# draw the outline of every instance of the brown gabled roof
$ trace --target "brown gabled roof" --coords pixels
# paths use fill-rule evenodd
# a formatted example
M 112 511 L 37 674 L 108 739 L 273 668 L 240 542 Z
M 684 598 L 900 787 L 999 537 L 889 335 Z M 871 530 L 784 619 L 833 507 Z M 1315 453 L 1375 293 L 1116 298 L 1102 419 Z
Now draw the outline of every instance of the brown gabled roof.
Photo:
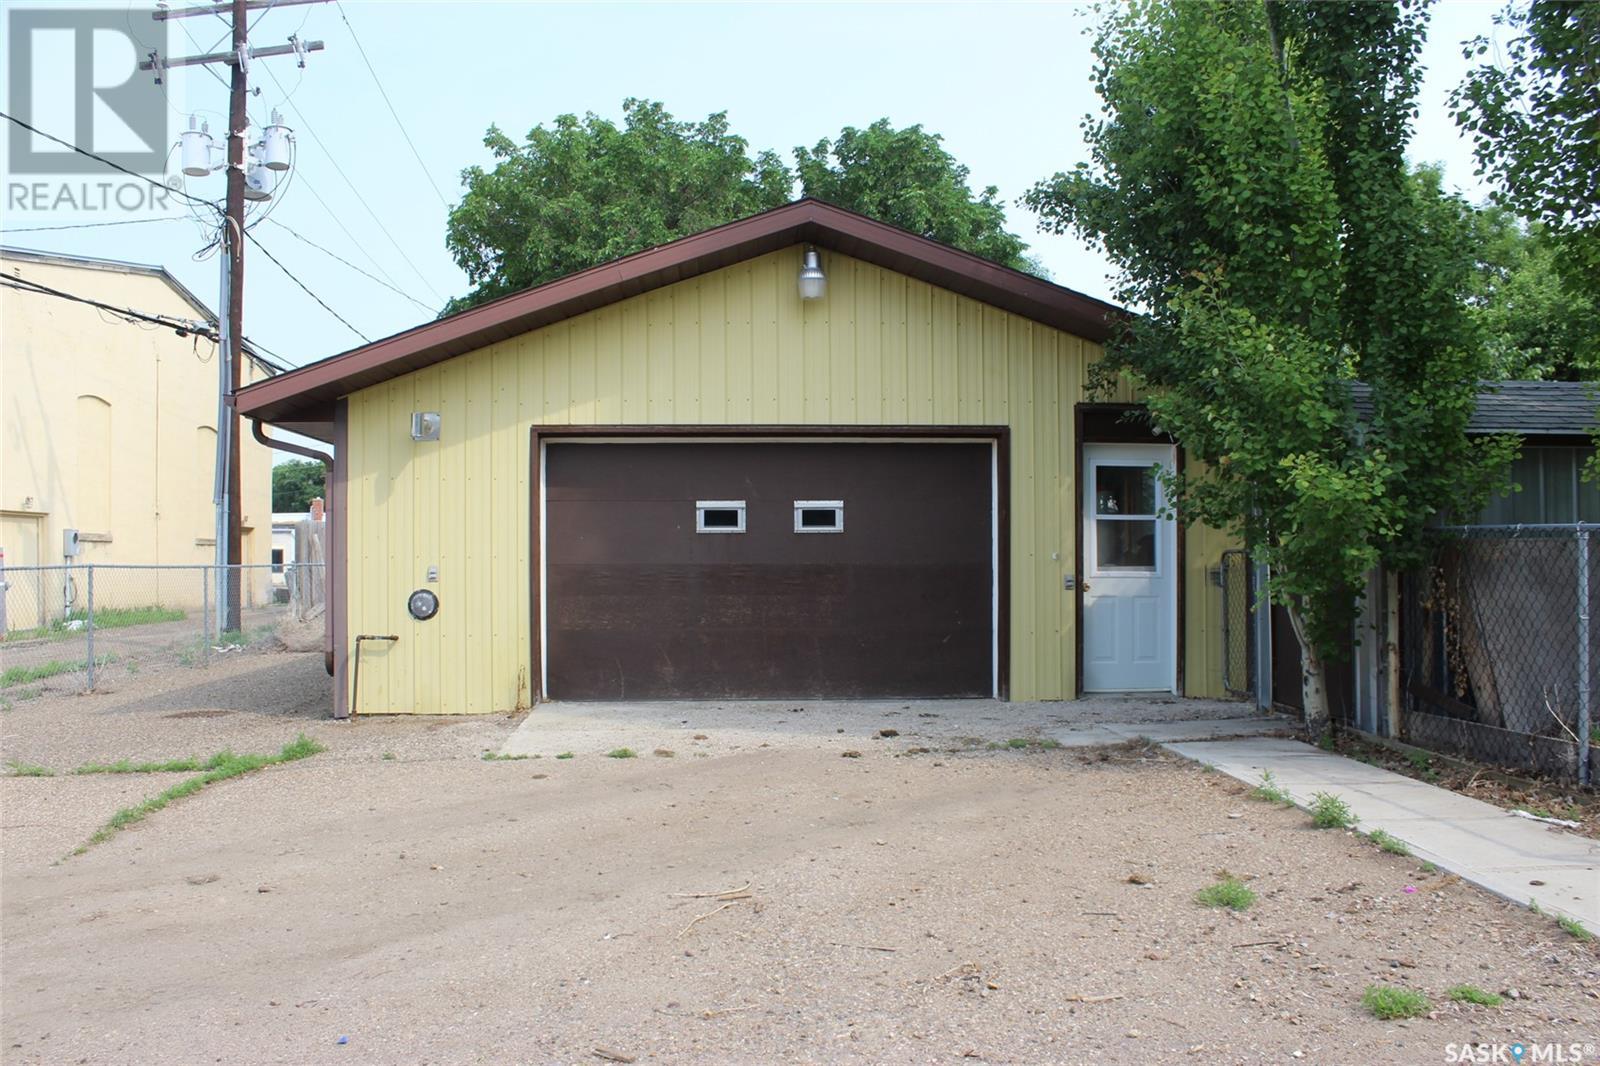
M 236 400 L 241 414 L 273 423 L 313 417 L 338 397 L 552 323 L 686 279 L 789 246 L 808 243 L 890 269 L 1096 342 L 1104 340 L 1113 322 L 1125 313 L 1116 306 L 817 200 L 803 199 L 776 209 L 661 245 L 412 329 L 241 389 Z

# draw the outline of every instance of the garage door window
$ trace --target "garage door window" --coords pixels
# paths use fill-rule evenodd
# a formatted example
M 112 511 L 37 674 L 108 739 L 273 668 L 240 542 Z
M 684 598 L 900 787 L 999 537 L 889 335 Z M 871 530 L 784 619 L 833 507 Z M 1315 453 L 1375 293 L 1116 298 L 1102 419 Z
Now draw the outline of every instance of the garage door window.
M 746 529 L 746 502 L 741 500 L 735 501 L 701 500 L 696 503 L 697 516 L 696 521 L 697 533 L 744 533 Z
M 842 533 L 844 528 L 843 500 L 796 500 L 794 504 L 794 532 L 799 533 Z

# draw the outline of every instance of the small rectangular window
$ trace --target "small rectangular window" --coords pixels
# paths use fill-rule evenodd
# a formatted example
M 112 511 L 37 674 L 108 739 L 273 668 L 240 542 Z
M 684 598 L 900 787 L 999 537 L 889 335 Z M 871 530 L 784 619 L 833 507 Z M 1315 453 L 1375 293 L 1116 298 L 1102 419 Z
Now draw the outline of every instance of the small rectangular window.
M 721 500 L 703 500 L 696 503 L 696 528 L 698 533 L 744 533 L 746 529 L 746 503 L 742 500 L 733 501 Z
M 284 549 L 271 549 L 271 573 L 282 573 L 284 568 Z
M 842 533 L 844 529 L 843 500 L 796 500 L 794 504 L 794 532 L 799 533 Z

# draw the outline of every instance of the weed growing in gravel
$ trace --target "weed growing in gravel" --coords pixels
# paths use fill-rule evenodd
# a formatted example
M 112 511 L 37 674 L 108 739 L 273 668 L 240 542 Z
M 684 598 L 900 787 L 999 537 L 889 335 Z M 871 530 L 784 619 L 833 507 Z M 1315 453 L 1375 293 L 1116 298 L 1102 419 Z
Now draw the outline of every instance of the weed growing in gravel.
M 1277 784 L 1271 770 L 1263 770 L 1260 782 L 1250 793 L 1251 798 L 1288 807 L 1294 804 L 1288 791 Z
M 481 758 L 485 761 L 520 761 L 535 757 L 525 754 L 514 754 L 504 753 L 484 752 Z
M 1376 1017 L 1383 1020 L 1392 1020 L 1414 1018 L 1426 1013 L 1429 1008 L 1429 1003 L 1425 995 L 1414 990 L 1392 986 L 1368 986 L 1362 995 L 1362 1004 Z
M 125 774 L 171 772 L 195 772 L 216 769 L 234 757 L 230 751 L 222 751 L 205 760 L 193 757 L 181 759 L 135 763 L 125 759 L 110 763 L 87 763 L 71 772 L 78 775 L 103 774 Z
M 1594 939 L 1594 935 L 1577 920 L 1566 916 L 1558 916 L 1555 921 L 1564 931 L 1577 940 L 1586 942 Z
M 554 757 L 558 760 L 568 760 L 574 758 L 574 753 L 570 751 L 559 753 Z
M 1237 878 L 1229 876 L 1197 892 L 1195 898 L 1199 904 L 1209 907 L 1225 907 L 1234 911 L 1242 911 L 1248 909 L 1256 900 L 1256 894 Z
M 1405 842 L 1378 828 L 1368 834 L 1368 839 L 1382 850 L 1388 853 L 1408 857 L 1411 853 Z
M 637 753 L 629 748 L 623 747 L 619 747 L 607 753 L 607 757 L 618 759 L 631 759 L 637 757 Z
M 1424 861 L 1420 866 L 1420 870 L 1424 873 L 1431 874 L 1438 872 L 1438 866 L 1430 861 Z
M 40 765 L 12 762 L 9 765 L 12 776 L 25 777 L 48 777 L 55 776 L 55 770 Z
M 1207 762 L 1201 762 L 1200 767 L 1201 771 L 1208 774 L 1215 773 L 1217 769 L 1214 764 Z
M 1447 993 L 1450 1000 L 1457 1002 L 1461 1002 L 1484 1006 L 1500 1006 L 1504 1001 L 1500 995 L 1486 991 L 1471 985 L 1458 985 L 1450 988 Z
M 1346 829 L 1354 827 L 1358 820 L 1344 800 L 1327 792 L 1319 792 L 1313 795 L 1311 810 L 1314 825 L 1321 829 Z
M 999 742 L 991 742 L 986 746 L 988 750 L 1054 750 L 1062 747 L 1060 742 L 1051 738 L 1011 738 L 1003 743 Z
M 73 851 L 73 855 L 83 854 L 92 846 L 109 839 L 121 830 L 137 823 L 176 800 L 198 792 L 208 785 L 274 765 L 303 759 L 326 750 L 321 744 L 301 733 L 295 740 L 285 744 L 277 754 L 255 754 L 237 755 L 225 749 L 204 762 L 203 772 L 133 806 L 119 810 L 83 844 Z
M 392 761 L 396 760 L 396 755 L 392 752 L 384 752 L 381 757 L 382 761 Z

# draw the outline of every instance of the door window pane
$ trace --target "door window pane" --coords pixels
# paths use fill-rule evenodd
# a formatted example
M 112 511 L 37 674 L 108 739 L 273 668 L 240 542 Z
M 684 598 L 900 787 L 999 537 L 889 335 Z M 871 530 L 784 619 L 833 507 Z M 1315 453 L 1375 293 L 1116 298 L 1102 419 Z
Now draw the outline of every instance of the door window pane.
M 1097 566 L 1102 570 L 1143 570 L 1154 571 L 1156 566 L 1156 520 L 1121 520 L 1099 519 L 1096 523 Z
M 1095 507 L 1098 515 L 1154 516 L 1156 509 L 1156 490 L 1153 466 L 1123 466 L 1102 465 L 1095 467 Z

